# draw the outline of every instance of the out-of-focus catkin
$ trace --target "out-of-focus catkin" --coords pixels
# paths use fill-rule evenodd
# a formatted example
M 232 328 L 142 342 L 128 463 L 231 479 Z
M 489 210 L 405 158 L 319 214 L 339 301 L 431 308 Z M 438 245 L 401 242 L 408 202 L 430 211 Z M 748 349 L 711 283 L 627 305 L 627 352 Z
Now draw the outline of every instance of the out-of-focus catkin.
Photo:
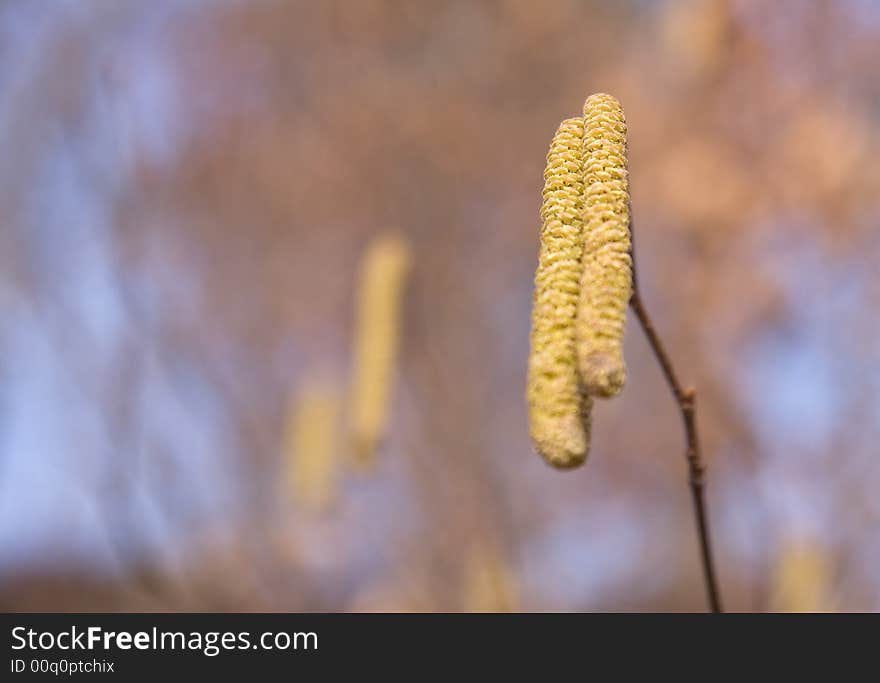
M 331 505 L 335 496 L 338 459 L 336 436 L 338 432 L 342 401 L 339 391 L 327 381 L 308 380 L 291 400 L 287 413 L 284 438 L 284 475 L 285 489 L 290 493 L 297 504 L 314 511 L 323 511 Z
M 817 612 L 830 611 L 832 607 L 829 592 L 831 580 L 831 567 L 828 553 L 817 540 L 808 536 L 784 538 L 778 555 L 773 574 L 772 602 L 771 609 L 778 612 Z
M 536 449 L 550 465 L 562 468 L 574 467 L 585 461 L 589 449 L 591 399 L 582 392 L 578 378 L 575 325 L 582 268 L 584 191 L 582 155 L 583 121 L 578 118 L 562 121 L 555 135 L 548 154 L 541 212 L 543 223 L 541 234 L 539 260 L 535 282 L 527 393 L 531 437 Z
M 604 398 L 615 396 L 622 390 L 626 377 L 626 369 L 623 356 L 623 340 L 626 312 L 632 292 L 632 269 L 629 196 L 626 157 L 626 125 L 622 107 L 614 97 L 606 94 L 594 94 L 587 99 L 584 106 L 584 130 L 582 147 L 584 196 L 583 222 L 584 246 L 577 321 L 577 337 L 578 363 L 584 388 L 589 395 Z
M 389 414 L 399 342 L 403 298 L 411 259 L 409 246 L 400 235 L 386 234 L 378 237 L 370 244 L 363 259 L 357 294 L 351 403 L 350 409 L 351 433 L 356 460 L 366 467 L 372 464 L 376 449 L 385 434 Z

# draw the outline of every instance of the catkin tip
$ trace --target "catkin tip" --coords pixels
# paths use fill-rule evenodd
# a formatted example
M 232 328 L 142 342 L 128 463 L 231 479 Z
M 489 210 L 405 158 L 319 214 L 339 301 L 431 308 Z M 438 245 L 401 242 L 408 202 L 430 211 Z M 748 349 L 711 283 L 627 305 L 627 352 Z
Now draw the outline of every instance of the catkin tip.
M 310 378 L 290 400 L 285 425 L 284 444 L 284 486 L 295 501 L 305 508 L 316 512 L 328 509 L 334 501 L 337 491 L 337 444 L 338 420 L 340 413 L 341 397 L 335 385 L 321 379 Z

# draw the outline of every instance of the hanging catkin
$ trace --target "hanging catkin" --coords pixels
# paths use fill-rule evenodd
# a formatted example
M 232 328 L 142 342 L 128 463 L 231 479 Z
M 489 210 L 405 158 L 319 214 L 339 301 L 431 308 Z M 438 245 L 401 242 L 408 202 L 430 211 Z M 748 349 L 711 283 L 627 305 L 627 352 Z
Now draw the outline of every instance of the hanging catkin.
M 584 105 L 583 162 L 583 200 L 584 242 L 577 324 L 578 365 L 584 388 L 588 395 L 605 398 L 615 396 L 622 390 L 626 377 L 626 369 L 623 357 L 623 339 L 626 311 L 632 292 L 632 270 L 629 197 L 626 158 L 626 125 L 622 107 L 614 97 L 606 94 L 596 94 L 589 97 Z
M 377 446 L 384 436 L 388 420 L 399 341 L 402 302 L 410 260 L 410 250 L 404 239 L 395 234 L 385 234 L 375 239 L 369 246 L 363 260 L 358 291 L 355 327 L 354 361 L 351 403 L 352 436 L 355 455 L 360 464 L 370 466 Z
M 341 401 L 339 393 L 334 386 L 326 382 L 313 379 L 304 383 L 302 389 L 291 399 L 286 418 L 284 441 L 285 488 L 299 505 L 314 511 L 323 511 L 331 505 L 335 496 L 337 467 L 336 435 L 338 431 Z
M 583 120 L 567 119 L 561 123 L 554 137 L 548 154 L 541 212 L 543 227 L 541 232 L 539 262 L 536 273 L 528 377 L 527 398 L 529 406 L 530 434 L 536 449 L 550 465 L 562 468 L 575 467 L 585 461 L 589 448 L 591 399 L 584 395 L 579 384 L 576 349 L 575 322 L 582 269 L 584 192 L 582 154 Z

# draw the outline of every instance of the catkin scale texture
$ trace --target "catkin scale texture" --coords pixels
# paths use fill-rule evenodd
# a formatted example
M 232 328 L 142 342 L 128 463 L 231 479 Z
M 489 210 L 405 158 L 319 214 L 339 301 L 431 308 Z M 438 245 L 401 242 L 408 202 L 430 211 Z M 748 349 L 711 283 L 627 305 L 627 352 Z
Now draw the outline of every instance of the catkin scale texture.
M 352 439 L 356 459 L 364 466 L 372 464 L 375 451 L 384 436 L 389 414 L 395 367 L 398 353 L 402 302 L 410 261 L 410 251 L 406 242 L 396 234 L 387 234 L 379 237 L 369 246 L 363 260 L 357 297 L 353 378 L 351 400 Z
M 589 97 L 584 106 L 584 128 L 582 146 L 584 194 L 583 203 L 584 241 L 581 282 L 576 324 L 578 365 L 584 389 L 591 396 L 606 398 L 617 395 L 622 389 L 627 376 L 623 353 L 623 340 L 626 312 L 632 293 L 632 268 L 629 195 L 626 159 L 626 124 L 622 107 L 614 97 L 606 94 L 596 94 Z
M 536 449 L 549 464 L 561 468 L 575 467 L 585 461 L 589 448 L 591 399 L 583 393 L 578 378 L 575 326 L 583 258 L 583 201 L 584 195 L 582 153 L 583 123 L 582 119 L 567 119 L 561 123 L 553 139 L 547 158 L 541 215 L 543 220 L 538 267 L 536 273 L 527 390 L 529 410 L 530 435 Z

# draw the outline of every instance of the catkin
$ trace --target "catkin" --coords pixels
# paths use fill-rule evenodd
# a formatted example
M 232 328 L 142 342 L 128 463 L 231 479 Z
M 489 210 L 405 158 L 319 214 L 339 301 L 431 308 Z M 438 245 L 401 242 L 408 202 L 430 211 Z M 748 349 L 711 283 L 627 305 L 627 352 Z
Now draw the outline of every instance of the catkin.
M 402 302 L 410 261 L 410 251 L 406 242 L 398 235 L 388 234 L 379 237 L 369 246 L 363 260 L 357 297 L 353 378 L 351 393 L 351 430 L 355 457 L 361 465 L 368 466 L 372 464 L 377 446 L 383 438 L 388 419 L 399 340 Z
M 538 267 L 536 273 L 527 390 L 529 410 L 530 434 L 536 449 L 549 464 L 561 468 L 575 467 L 585 461 L 589 449 L 591 399 L 583 393 L 578 379 L 575 325 L 582 268 L 584 192 L 582 154 L 583 123 L 582 119 L 567 119 L 561 123 L 553 139 L 547 158 L 541 215 L 543 220 Z
M 828 590 L 831 580 L 831 568 L 828 554 L 815 539 L 808 537 L 790 537 L 784 539 L 773 574 L 772 609 L 778 612 L 814 612 L 829 611 L 831 607 Z
M 622 389 L 626 378 L 626 369 L 623 357 L 623 339 L 626 311 L 632 292 L 632 268 L 629 199 L 626 159 L 626 125 L 622 107 L 614 97 L 606 94 L 594 94 L 587 99 L 584 106 L 584 128 L 582 148 L 584 196 L 583 200 L 584 244 L 577 321 L 577 351 L 580 374 L 585 391 L 591 396 L 607 398 L 617 395 Z
M 285 487 L 297 503 L 314 511 L 322 511 L 332 503 L 335 493 L 337 465 L 336 438 L 341 401 L 338 391 L 329 383 L 312 380 L 305 383 L 296 396 L 291 400 L 286 420 L 284 441 Z

